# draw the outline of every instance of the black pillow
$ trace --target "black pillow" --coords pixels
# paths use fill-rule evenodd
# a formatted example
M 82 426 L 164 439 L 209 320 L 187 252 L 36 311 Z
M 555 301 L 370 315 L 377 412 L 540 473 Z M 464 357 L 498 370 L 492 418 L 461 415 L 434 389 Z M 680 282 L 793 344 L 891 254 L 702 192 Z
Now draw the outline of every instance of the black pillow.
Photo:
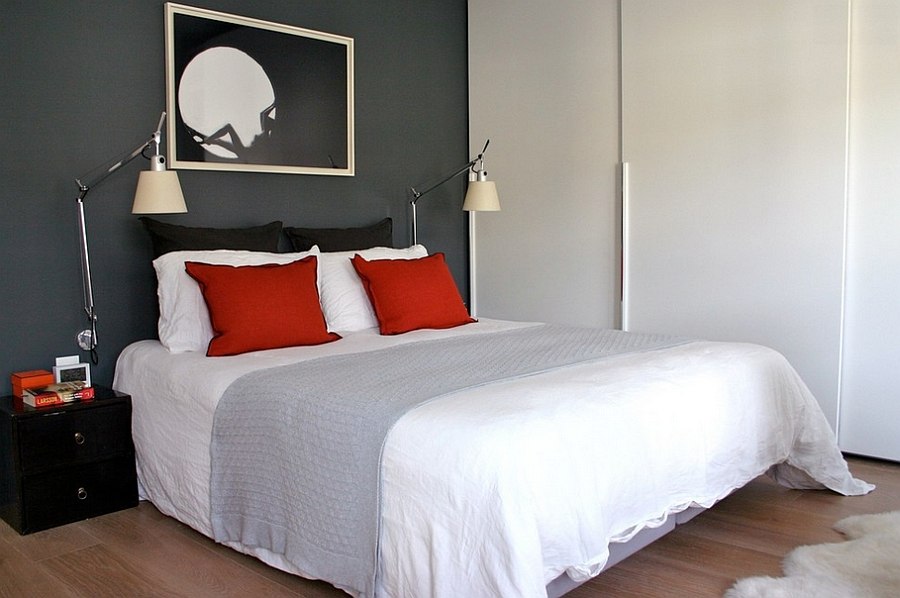
M 294 251 L 307 251 L 314 245 L 318 245 L 320 251 L 327 252 L 360 250 L 375 247 L 393 247 L 391 218 L 386 218 L 370 226 L 351 228 L 308 228 L 286 227 L 284 229 Z
M 154 259 L 168 252 L 182 250 L 201 250 L 224 249 L 277 252 L 282 222 L 276 221 L 265 225 L 243 228 L 211 228 L 182 226 L 162 222 L 146 217 L 139 218 L 152 239 Z

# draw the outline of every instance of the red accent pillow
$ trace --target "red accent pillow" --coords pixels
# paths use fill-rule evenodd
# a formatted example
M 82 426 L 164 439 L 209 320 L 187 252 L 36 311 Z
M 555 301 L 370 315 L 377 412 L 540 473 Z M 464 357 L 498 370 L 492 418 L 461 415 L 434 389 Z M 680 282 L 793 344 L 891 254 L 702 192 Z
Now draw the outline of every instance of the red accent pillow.
M 392 335 L 424 328 L 442 329 L 454 327 L 476 321 L 470 317 L 448 268 L 443 253 L 438 253 L 418 259 L 375 260 L 368 261 L 356 254 L 352 259 L 353 265 L 361 279 L 378 320 L 381 334 Z
M 186 272 L 198 282 L 209 312 L 214 335 L 208 346 L 207 356 L 233 355 L 251 351 L 292 346 L 321 344 L 340 339 L 339 335 L 328 332 L 319 301 L 316 279 L 317 262 L 315 255 L 287 264 L 268 264 L 256 266 L 238 266 L 185 262 Z

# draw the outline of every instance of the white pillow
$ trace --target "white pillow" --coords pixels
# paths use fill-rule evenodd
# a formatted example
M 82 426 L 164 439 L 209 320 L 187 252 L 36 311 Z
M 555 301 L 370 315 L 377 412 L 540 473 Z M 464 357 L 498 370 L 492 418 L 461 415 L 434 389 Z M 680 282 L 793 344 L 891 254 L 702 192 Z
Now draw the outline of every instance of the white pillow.
M 158 334 L 160 342 L 171 352 L 206 351 L 213 334 L 207 307 L 198 283 L 186 272 L 184 262 L 191 261 L 213 264 L 242 265 L 283 264 L 290 263 L 311 255 L 319 255 L 318 247 L 314 246 L 310 251 L 293 253 L 276 253 L 236 250 L 211 250 L 177 251 L 164 254 L 152 262 L 157 275 L 160 317 L 158 323 Z M 318 279 L 321 279 L 321 264 L 318 268 Z
M 420 244 L 408 248 L 400 249 L 379 247 L 356 251 L 332 252 L 321 253 L 319 257 L 320 271 L 320 300 L 327 323 L 328 330 L 332 332 L 349 332 L 378 327 L 378 322 L 362 283 L 351 262 L 352 257 L 358 254 L 367 260 L 390 259 L 414 259 L 428 256 L 426 248 Z

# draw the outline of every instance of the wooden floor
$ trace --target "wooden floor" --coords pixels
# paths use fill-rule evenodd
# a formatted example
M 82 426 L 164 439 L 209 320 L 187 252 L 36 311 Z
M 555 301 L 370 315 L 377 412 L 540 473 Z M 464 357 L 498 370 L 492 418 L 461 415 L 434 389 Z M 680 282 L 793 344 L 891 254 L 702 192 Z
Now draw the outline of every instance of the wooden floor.
M 82 597 L 161 596 L 205 597 L 210 596 L 265 596 L 346 597 L 343 593 L 322 582 L 307 581 L 276 570 L 215 543 L 143 503 L 137 508 L 22 537 L 0 521 L 0 596 Z M 837 541 L 842 537 L 831 529 L 831 524 L 848 515 L 900 510 L 900 465 L 855 458 L 848 459 L 855 476 L 877 484 L 879 489 L 865 497 L 842 497 L 826 491 L 794 491 L 783 489 L 761 477 L 702 515 L 568 595 L 574 598 L 605 597 L 718 597 L 738 578 L 754 575 L 780 575 L 780 560 L 797 545 Z

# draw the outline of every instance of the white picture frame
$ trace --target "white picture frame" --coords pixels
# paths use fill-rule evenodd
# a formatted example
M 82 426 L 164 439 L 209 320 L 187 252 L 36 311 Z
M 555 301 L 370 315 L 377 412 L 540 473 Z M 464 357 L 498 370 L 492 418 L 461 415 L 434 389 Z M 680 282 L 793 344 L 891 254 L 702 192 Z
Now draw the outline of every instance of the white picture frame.
M 173 3 L 165 3 L 167 127 L 167 147 L 170 168 L 354 176 L 355 170 L 354 95 L 354 38 Z

